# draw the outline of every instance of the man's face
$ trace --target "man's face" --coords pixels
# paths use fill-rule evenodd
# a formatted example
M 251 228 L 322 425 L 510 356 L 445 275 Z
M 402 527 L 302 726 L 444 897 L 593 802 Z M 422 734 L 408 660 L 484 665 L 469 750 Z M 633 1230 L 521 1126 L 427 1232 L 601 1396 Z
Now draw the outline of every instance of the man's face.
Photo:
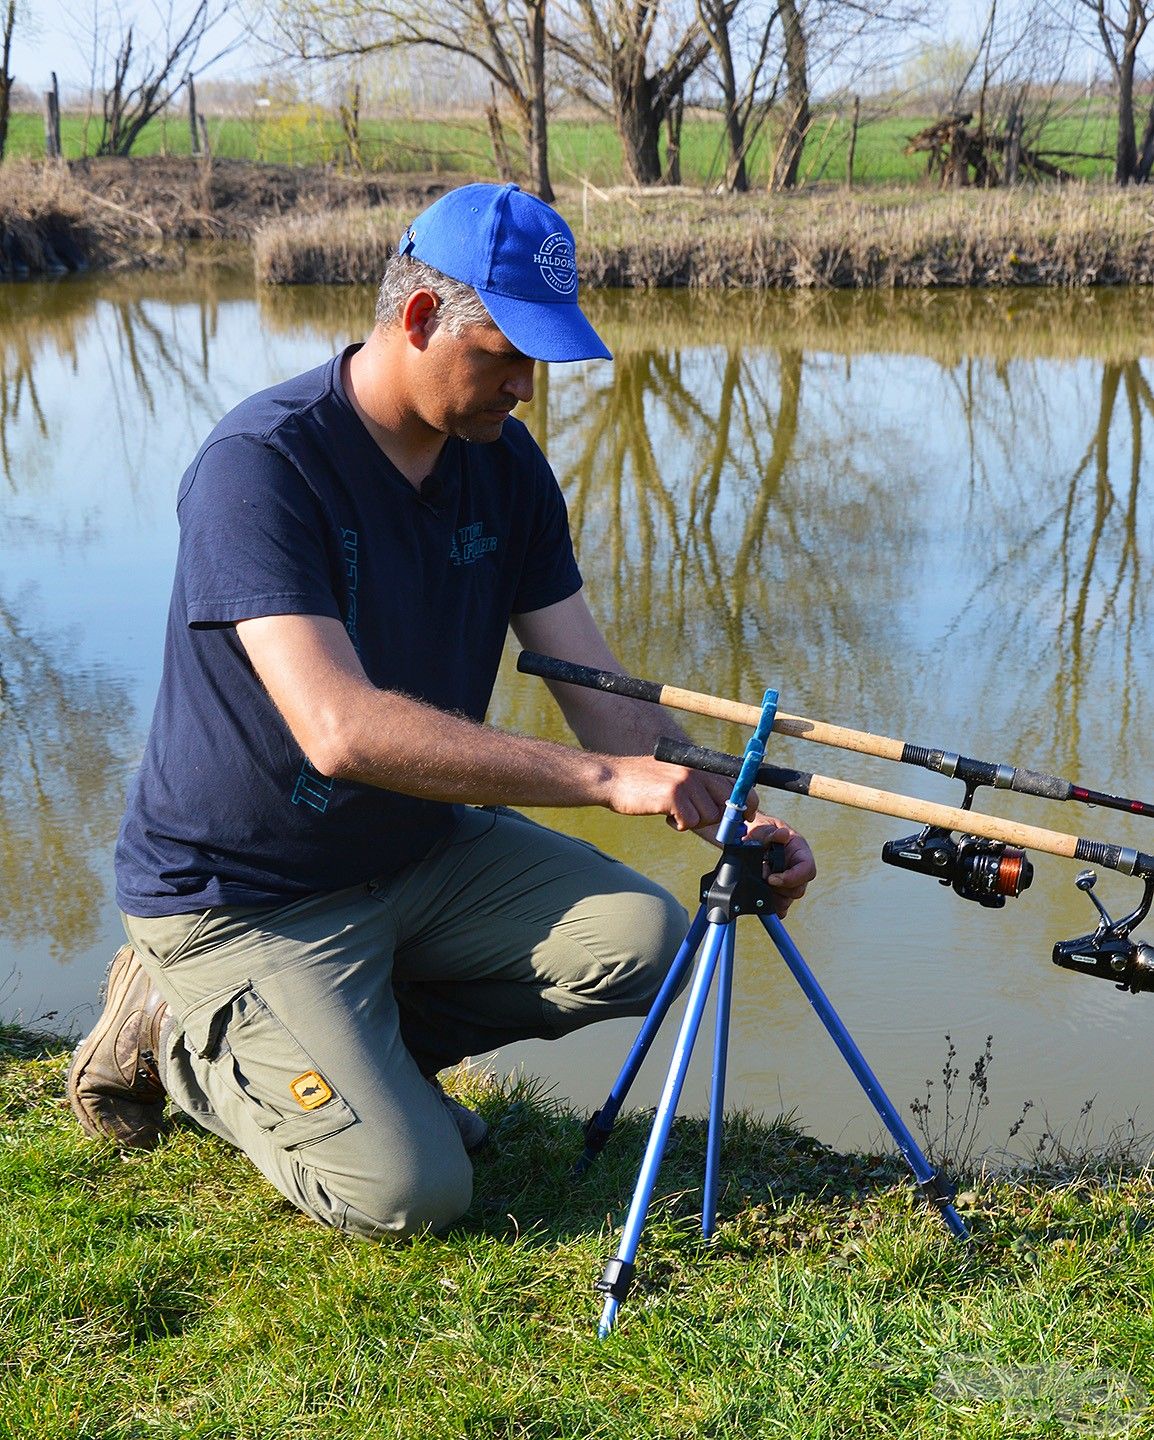
M 513 346 L 493 323 L 470 327 L 458 336 L 439 326 L 430 337 L 422 377 L 425 382 L 416 402 L 425 422 L 442 433 L 480 443 L 498 440 L 505 420 L 516 404 L 532 400 L 534 361 Z

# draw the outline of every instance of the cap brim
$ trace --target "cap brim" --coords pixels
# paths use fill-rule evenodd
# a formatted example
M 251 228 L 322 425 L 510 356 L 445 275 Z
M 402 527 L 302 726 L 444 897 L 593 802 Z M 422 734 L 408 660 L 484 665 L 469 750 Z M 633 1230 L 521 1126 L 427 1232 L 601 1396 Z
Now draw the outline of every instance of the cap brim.
M 588 359 L 612 359 L 612 353 L 597 334 L 576 303 L 540 304 L 482 290 L 477 291 L 494 322 L 510 342 L 526 355 L 536 360 L 548 362 L 567 362 Z

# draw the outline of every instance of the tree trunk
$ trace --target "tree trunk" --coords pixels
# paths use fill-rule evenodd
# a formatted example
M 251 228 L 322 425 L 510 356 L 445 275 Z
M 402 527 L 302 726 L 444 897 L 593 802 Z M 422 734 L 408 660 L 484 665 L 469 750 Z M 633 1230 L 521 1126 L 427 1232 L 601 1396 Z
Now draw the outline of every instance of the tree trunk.
M 679 96 L 669 108 L 665 118 L 667 143 L 666 148 L 666 159 L 662 177 L 663 183 L 676 186 L 681 184 L 680 149 L 680 140 L 684 108 L 683 98 Z
M 1154 163 L 1154 102 L 1152 102 L 1147 118 L 1142 143 L 1138 155 L 1135 171 L 1135 178 L 1138 183 L 1144 183 L 1148 182 Z
M 699 0 L 698 11 L 708 32 L 717 63 L 722 94 L 722 103 L 727 149 L 727 157 L 724 186 L 728 193 L 745 193 L 748 189 L 748 175 L 745 159 L 746 144 L 744 124 L 738 107 L 737 80 L 727 19 L 724 7 L 704 6 Z
M 531 8 L 530 20 L 531 74 L 531 89 L 529 109 L 529 129 L 527 149 L 530 188 L 543 200 L 551 204 L 555 197 L 549 173 L 547 138 L 546 77 L 546 0 L 538 0 Z
M 0 51 L 0 160 L 5 155 L 9 126 L 11 103 L 11 96 L 14 78 L 9 71 L 13 38 L 16 20 L 16 0 L 8 0 L 4 12 L 2 47 Z
M 190 132 L 190 152 L 193 157 L 199 156 L 201 144 L 194 77 L 190 74 L 187 78 L 189 126 Z
M 618 132 L 622 142 L 627 170 L 634 183 L 642 186 L 659 184 L 662 179 L 659 141 L 661 124 L 664 117 L 664 107 L 658 108 L 652 102 L 649 82 L 643 77 L 638 84 L 622 84 L 618 89 L 617 102 L 615 107 Z
M 775 156 L 769 187 L 775 191 L 790 189 L 796 186 L 802 151 L 810 123 L 807 63 L 807 42 L 796 0 L 781 0 L 780 7 L 783 29 L 787 78 L 785 128 Z
M 1133 107 L 1134 53 L 1128 49 L 1122 54 L 1119 72 L 1118 106 L 1117 117 L 1118 122 L 1115 167 L 1115 183 L 1124 186 L 1135 178 L 1137 155 Z
M 1012 186 L 1018 183 L 1023 123 L 1023 117 L 1015 102 L 1010 113 L 1005 144 L 1004 167 L 1004 182 L 1006 186 Z
M 495 84 L 491 83 L 491 103 L 486 109 L 486 116 L 498 179 L 503 183 L 509 183 L 514 179 L 512 166 L 501 120 Z
M 855 95 L 853 105 L 852 116 L 848 142 L 846 170 L 846 183 L 847 189 L 853 189 L 857 137 L 860 124 L 860 97 Z

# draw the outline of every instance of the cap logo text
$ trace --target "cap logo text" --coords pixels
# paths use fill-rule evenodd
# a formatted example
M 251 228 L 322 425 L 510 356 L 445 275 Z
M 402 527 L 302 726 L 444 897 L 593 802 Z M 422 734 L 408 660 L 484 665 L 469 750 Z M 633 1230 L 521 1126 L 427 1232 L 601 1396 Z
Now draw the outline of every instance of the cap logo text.
M 556 232 L 545 239 L 533 257 L 542 277 L 551 288 L 561 295 L 572 295 L 577 291 L 578 277 L 572 241 L 564 233 Z

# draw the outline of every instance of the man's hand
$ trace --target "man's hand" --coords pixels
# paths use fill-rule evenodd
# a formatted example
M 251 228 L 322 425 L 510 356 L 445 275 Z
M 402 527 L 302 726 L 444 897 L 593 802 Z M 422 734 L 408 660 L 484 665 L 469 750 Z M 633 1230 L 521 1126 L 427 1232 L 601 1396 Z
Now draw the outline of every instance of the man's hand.
M 614 783 L 607 804 L 618 814 L 665 814 L 667 823 L 679 831 L 691 830 L 716 844 L 716 833 L 732 791 L 732 783 L 724 777 L 640 757 L 624 757 L 614 762 Z M 745 815 L 746 839 L 764 847 L 776 842 L 784 847 L 785 869 L 779 873 L 767 873 L 766 880 L 776 894 L 775 913 L 783 918 L 793 901 L 802 898 L 817 872 L 815 860 L 805 839 L 784 822 L 759 812 L 757 793 L 750 791 Z
M 794 901 L 804 897 L 809 883 L 817 876 L 816 864 L 807 841 L 789 826 L 774 818 L 757 813 L 751 821 L 747 819 L 747 838 L 763 846 L 776 843 L 784 846 L 785 869 L 779 873 L 770 873 L 765 876 L 768 885 L 776 892 L 775 913 L 782 919 Z

